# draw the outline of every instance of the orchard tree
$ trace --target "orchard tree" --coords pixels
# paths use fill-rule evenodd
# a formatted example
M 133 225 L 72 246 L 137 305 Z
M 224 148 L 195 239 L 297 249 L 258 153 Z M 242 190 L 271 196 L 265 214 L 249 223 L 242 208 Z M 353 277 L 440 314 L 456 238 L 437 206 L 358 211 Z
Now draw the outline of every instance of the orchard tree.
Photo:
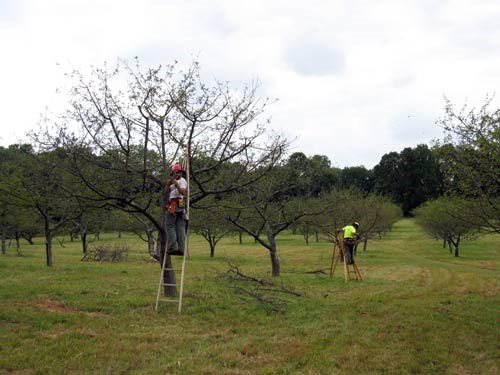
M 445 116 L 437 122 L 445 131 L 445 138 L 441 141 L 436 141 L 436 148 L 440 158 L 440 164 L 448 193 L 461 196 L 475 202 L 477 218 L 481 221 L 484 228 L 500 233 L 500 109 L 490 109 L 492 98 L 487 98 L 484 105 L 480 109 L 470 108 L 465 105 L 460 109 L 456 109 L 449 100 L 446 99 Z
M 13 205 L 13 197 L 8 194 L 12 180 L 16 178 L 16 160 L 18 152 L 18 149 L 14 147 L 5 148 L 0 145 L 0 218 L 1 240 L 1 252 L 5 255 L 7 251 L 7 244 L 6 242 L 8 233 L 13 227 L 12 221 L 15 216 L 15 208 Z
M 288 174 L 286 168 L 277 168 L 273 174 L 256 180 L 254 184 L 239 192 L 233 198 L 234 206 L 227 218 L 236 228 L 248 234 L 269 251 L 272 272 L 272 276 L 280 276 L 280 264 L 278 254 L 277 235 L 305 217 L 316 215 L 314 205 L 307 204 L 311 199 L 296 198 L 289 195 L 294 188 L 293 182 L 287 179 Z
M 349 200 L 350 211 L 354 220 L 360 223 L 359 233 L 360 239 L 356 244 L 356 250 L 359 243 L 363 241 L 363 251 L 366 251 L 369 238 L 375 235 L 380 236 L 380 234 L 389 231 L 394 223 L 402 217 L 402 209 L 385 197 L 376 195 L 371 195 L 365 196 L 364 192 L 359 192 L 359 199 Z
M 43 225 L 43 232 L 45 239 L 46 261 L 47 266 L 53 265 L 52 245 L 53 239 L 66 224 L 81 215 L 81 208 L 74 196 L 63 187 L 69 186 L 69 181 L 72 177 L 63 166 L 68 164 L 64 153 L 56 151 L 37 153 L 28 153 L 19 162 L 16 178 L 10 181 L 9 195 L 16 201 L 16 205 L 25 209 L 31 209 L 34 216 L 38 215 Z
M 288 141 L 268 130 L 268 120 L 260 119 L 269 101 L 257 97 L 258 84 L 254 82 L 238 91 L 232 89 L 228 83 L 215 82 L 212 86 L 202 82 L 197 61 L 184 70 L 175 64 L 142 70 L 137 59 L 134 64 L 120 60 L 115 67 L 94 68 L 88 76 L 76 71 L 71 74 L 70 106 L 68 112 L 54 123 L 54 129 L 48 129 L 47 136 L 39 139 L 39 144 L 64 148 L 73 172 L 87 188 L 79 198 L 89 200 L 96 204 L 104 204 L 141 217 L 159 232 L 161 256 L 167 256 L 166 265 L 171 268 L 171 257 L 165 252 L 167 241 L 164 210 L 165 202 L 165 182 L 172 164 L 184 161 L 189 166 L 190 196 L 192 206 L 211 195 L 221 196 L 247 186 L 273 168 L 287 150 Z M 234 172 L 224 179 L 217 179 L 221 167 L 230 162 Z M 175 276 L 172 270 L 164 273 L 165 284 L 175 284 Z M 177 292 L 174 286 L 165 286 L 165 294 L 171 296 Z
M 416 220 L 424 229 L 427 232 L 435 238 L 444 240 L 449 246 L 451 252 L 453 247 L 455 256 L 459 257 L 459 246 L 462 240 L 467 239 L 474 239 L 479 234 L 480 224 L 474 211 L 473 205 L 469 204 L 466 200 L 459 198 L 442 197 L 427 202 L 415 210 Z M 476 226 L 471 225 L 475 220 Z M 464 216 L 468 216 L 468 219 L 464 220 Z M 465 206 L 470 209 L 464 210 Z
M 336 231 L 348 224 L 355 222 L 360 224 L 359 230 L 360 240 L 364 243 L 363 250 L 366 251 L 368 240 L 372 236 L 377 235 L 390 229 L 393 224 L 402 217 L 402 210 L 387 198 L 382 196 L 370 195 L 366 196 L 364 192 L 354 188 L 352 189 L 333 190 L 325 199 L 328 209 L 320 215 L 314 217 L 318 227 L 320 227 L 322 232 L 330 242 L 336 241 Z
M 218 243 L 224 238 L 235 232 L 234 227 L 226 219 L 228 212 L 224 207 L 222 202 L 218 202 L 214 197 L 209 197 L 203 201 L 205 208 L 192 210 L 192 218 L 190 221 L 190 230 L 202 236 L 206 240 L 209 245 L 210 253 L 210 257 L 213 258 L 215 254 L 215 249 Z

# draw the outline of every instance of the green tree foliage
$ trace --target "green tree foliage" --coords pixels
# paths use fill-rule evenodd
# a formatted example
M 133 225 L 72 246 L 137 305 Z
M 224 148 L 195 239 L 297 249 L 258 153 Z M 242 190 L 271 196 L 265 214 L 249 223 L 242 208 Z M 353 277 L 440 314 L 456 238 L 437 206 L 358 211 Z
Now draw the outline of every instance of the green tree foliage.
M 31 167 L 31 162 L 27 160 L 33 152 L 32 146 L 25 144 L 23 145 L 12 145 L 7 148 L 0 147 L 0 222 L 2 233 L 2 253 L 6 254 L 6 240 L 14 238 L 16 241 L 16 246 L 19 252 L 20 245 L 19 241 L 21 237 L 26 238 L 31 244 L 33 238 L 36 234 L 41 233 L 43 227 L 39 221 L 31 203 L 30 195 L 21 188 L 27 173 Z
M 209 196 L 203 202 L 204 208 L 193 208 L 189 226 L 191 231 L 201 235 L 208 243 L 210 250 L 210 257 L 213 258 L 215 254 L 215 249 L 220 240 L 230 234 L 235 232 L 234 228 L 226 218 L 228 214 L 228 207 L 230 204 L 227 200 L 228 198 L 223 199 L 212 196 Z
M 357 188 L 366 195 L 373 191 L 374 185 L 374 174 L 373 170 L 369 170 L 362 166 L 357 166 L 353 167 L 346 167 L 341 170 L 340 176 L 339 187 L 342 189 Z
M 461 198 L 453 197 L 442 197 L 427 202 L 415 210 L 416 220 L 428 233 L 438 239 L 441 239 L 447 242 L 451 251 L 453 247 L 455 256 L 459 257 L 459 246 L 462 239 L 474 239 L 479 232 L 480 224 L 478 219 L 472 202 Z
M 399 153 L 395 152 L 391 152 L 383 156 L 379 164 L 374 167 L 375 187 L 376 192 L 391 198 L 396 203 L 400 205 L 405 215 L 409 215 L 413 209 L 417 207 L 427 200 L 439 196 L 441 191 L 441 180 L 439 164 L 432 151 L 425 145 L 419 145 L 415 148 L 406 148 Z
M 375 235 L 379 236 L 383 233 L 389 231 L 392 226 L 402 215 L 401 209 L 387 198 L 382 196 L 370 195 L 366 195 L 361 191 L 357 189 L 343 189 L 333 191 L 325 198 L 328 203 L 328 209 L 320 215 L 315 218 L 322 231 L 330 241 L 334 241 L 336 230 L 341 228 L 345 225 L 357 221 L 360 225 L 359 232 L 361 240 L 364 242 L 364 250 L 366 250 L 368 239 Z
M 301 152 L 296 152 L 289 156 L 287 161 L 284 166 L 287 172 L 287 179 L 290 186 L 287 195 L 298 197 L 316 197 L 329 191 L 337 184 L 340 172 L 337 168 L 332 168 L 330 160 L 325 155 L 315 155 L 309 158 Z
M 67 165 L 66 155 L 57 150 L 48 152 L 33 153 L 31 149 L 19 160 L 16 166 L 16 176 L 11 179 L 8 194 L 16 201 L 16 206 L 31 210 L 33 216 L 38 216 L 42 222 L 46 248 L 46 263 L 48 267 L 53 264 L 52 251 L 52 242 L 55 235 L 70 221 L 81 215 L 82 209 L 72 193 L 64 187 L 71 186 L 73 177 L 63 165 Z
M 358 192 L 358 199 L 349 200 L 350 210 L 353 220 L 360 223 L 359 233 L 360 239 L 363 243 L 363 250 L 366 251 L 368 239 L 375 236 L 379 237 L 391 229 L 393 224 L 402 217 L 402 209 L 385 197 L 374 194 L 365 196 L 363 191 L 360 195 Z
M 500 109 L 490 110 L 491 99 L 487 99 L 484 105 L 478 110 L 464 106 L 458 110 L 447 100 L 445 110 L 445 116 L 437 122 L 445 131 L 445 138 L 441 141 L 436 141 L 436 149 L 440 158 L 440 164 L 444 178 L 445 186 L 448 194 L 455 194 L 475 201 L 478 218 L 482 221 L 484 227 L 500 233 Z
M 305 217 L 315 216 L 314 208 L 319 206 L 308 204 L 313 198 L 306 199 L 293 197 L 290 193 L 293 185 L 289 183 L 287 170 L 283 168 L 277 168 L 275 173 L 268 175 L 255 181 L 255 183 L 244 190 L 239 191 L 233 198 L 234 205 L 227 218 L 235 227 L 251 236 L 256 241 L 269 251 L 273 276 L 280 276 L 280 265 L 278 254 L 277 235 Z M 326 208 L 322 207 L 322 211 Z

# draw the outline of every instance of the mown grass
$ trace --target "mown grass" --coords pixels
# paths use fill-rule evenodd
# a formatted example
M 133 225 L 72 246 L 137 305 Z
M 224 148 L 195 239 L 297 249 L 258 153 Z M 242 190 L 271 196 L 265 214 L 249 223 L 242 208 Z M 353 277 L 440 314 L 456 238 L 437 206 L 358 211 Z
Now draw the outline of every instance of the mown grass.
M 282 277 L 270 277 L 270 260 L 266 250 L 247 238 L 240 245 L 236 237 L 223 240 L 216 250 L 215 258 L 210 258 L 207 244 L 198 236 L 191 236 L 182 315 L 177 314 L 176 305 L 162 304 L 160 312 L 153 311 L 160 268 L 148 258 L 145 244 L 131 236 L 125 238 L 131 249 L 127 262 L 81 262 L 81 243 L 65 243 L 65 247 L 54 247 L 54 266 L 45 267 L 42 239 L 33 246 L 23 245 L 21 257 L 12 249 L 0 259 L 0 374 L 15 374 L 499 374 L 499 280 L 498 257 L 500 250 L 499 235 L 490 235 L 462 245 L 460 258 L 453 257 L 439 242 L 429 238 L 409 219 L 402 219 L 385 238 L 370 241 L 367 252 L 358 254 L 358 263 L 364 281 L 344 283 L 343 269 L 338 267 L 332 280 L 328 275 L 332 246 L 325 241 L 305 245 L 301 236 L 288 233 L 280 237 L 279 246 Z M 263 284 L 238 278 L 227 270 L 235 266 L 244 274 L 262 280 Z M 101 237 L 101 242 L 117 240 L 112 233 Z

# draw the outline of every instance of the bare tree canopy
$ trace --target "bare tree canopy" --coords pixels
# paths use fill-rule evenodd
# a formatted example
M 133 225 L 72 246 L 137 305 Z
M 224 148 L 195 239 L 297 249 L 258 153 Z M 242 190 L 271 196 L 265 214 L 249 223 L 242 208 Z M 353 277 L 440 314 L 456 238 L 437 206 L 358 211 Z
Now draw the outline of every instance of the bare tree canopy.
M 163 249 L 166 238 L 162 208 L 165 204 L 165 182 L 172 164 L 188 159 L 190 167 L 190 196 L 192 205 L 210 195 L 223 195 L 237 190 L 265 174 L 277 164 L 286 153 L 289 143 L 280 135 L 272 133 L 268 126 L 269 120 L 262 117 L 269 100 L 257 97 L 258 83 L 253 82 L 239 90 L 232 90 L 228 83 L 215 82 L 211 87 L 201 81 L 199 64 L 195 61 L 185 70 L 178 68 L 177 63 L 156 68 L 142 69 L 137 58 L 133 63 L 121 60 L 111 70 L 106 64 L 101 68 L 94 68 L 86 75 L 77 70 L 68 75 L 71 83 L 69 109 L 36 137 L 36 144 L 40 147 L 62 150 L 71 162 L 71 173 L 78 177 L 84 188 L 73 189 L 76 195 L 99 206 L 109 205 L 142 216 L 159 231 Z M 230 168 L 232 173 L 219 174 L 223 168 Z
M 142 71 L 137 60 L 133 65 L 126 61 L 119 61 L 113 69 L 95 67 L 87 77 L 77 70 L 71 74 L 70 109 L 54 123 L 54 127 L 37 139 L 37 144 L 66 150 L 73 160 L 75 169 L 87 186 L 97 197 L 134 211 L 153 203 L 152 199 L 145 199 L 145 193 L 156 193 L 162 189 L 169 166 L 189 156 L 191 168 L 191 197 L 193 204 L 210 194 L 220 194 L 250 183 L 256 176 L 254 170 L 264 174 L 279 161 L 287 150 L 288 142 L 279 135 L 273 134 L 266 128 L 269 120 L 260 118 L 270 101 L 258 98 L 256 94 L 258 86 L 255 82 L 239 91 L 232 91 L 228 84 L 216 82 L 211 88 L 200 81 L 199 63 L 194 62 L 186 71 L 178 70 L 176 64 Z M 224 179 L 217 179 L 221 166 L 230 164 L 233 173 L 224 175 Z

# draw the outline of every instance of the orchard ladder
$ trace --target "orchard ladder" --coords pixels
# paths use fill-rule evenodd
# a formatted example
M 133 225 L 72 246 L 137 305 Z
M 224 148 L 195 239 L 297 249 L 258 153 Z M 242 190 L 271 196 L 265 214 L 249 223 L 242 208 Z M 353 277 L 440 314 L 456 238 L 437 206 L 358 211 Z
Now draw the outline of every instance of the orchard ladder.
M 348 265 L 347 258 L 345 255 L 343 232 L 337 232 L 336 237 L 334 244 L 332 257 L 330 271 L 330 278 L 332 278 L 334 274 L 337 263 L 343 259 L 344 271 L 345 282 L 351 280 L 362 281 L 362 277 L 357 266 L 356 262 Z
M 176 269 L 172 267 L 166 267 L 167 254 L 163 258 L 162 265 L 162 269 L 160 273 L 160 277 L 156 299 L 155 310 L 158 311 L 159 305 L 160 302 L 173 303 L 178 303 L 178 312 L 180 315 L 182 308 L 182 301 L 183 293 L 186 256 L 187 252 L 185 248 L 183 253 L 181 267 L 180 269 Z M 164 282 L 164 273 L 168 271 L 180 272 L 180 283 L 168 284 Z M 174 297 L 166 298 L 168 297 L 162 297 L 162 289 L 166 286 L 172 286 L 179 287 L 178 296 Z M 187 238 L 186 236 L 186 249 L 187 247 Z

